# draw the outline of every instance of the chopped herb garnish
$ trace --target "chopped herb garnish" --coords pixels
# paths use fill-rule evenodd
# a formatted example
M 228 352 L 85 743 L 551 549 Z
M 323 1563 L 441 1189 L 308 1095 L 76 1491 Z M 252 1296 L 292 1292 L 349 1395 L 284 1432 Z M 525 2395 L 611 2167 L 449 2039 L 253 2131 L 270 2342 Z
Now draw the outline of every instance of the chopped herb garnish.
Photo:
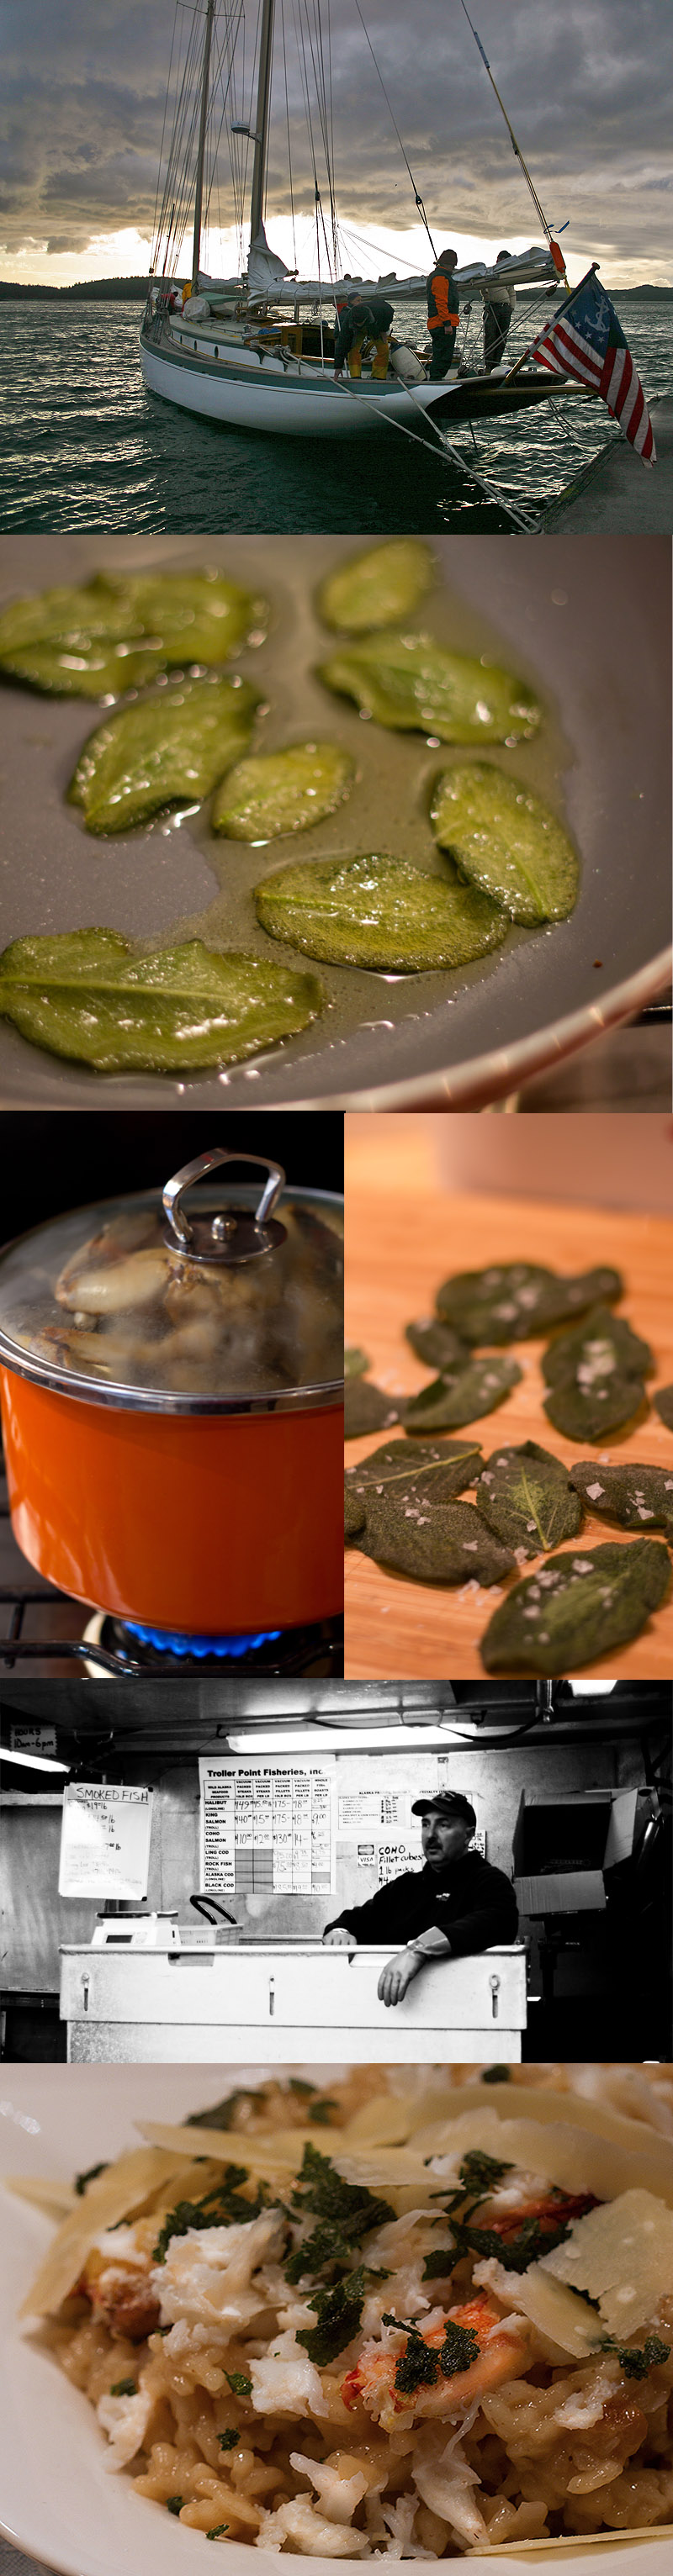
M 603 2338 L 603 2349 L 615 2352 L 626 2377 L 630 2379 L 643 2380 L 653 2367 L 661 2365 L 668 2360 L 671 2348 L 656 2335 L 648 2335 L 642 2347 L 630 2346 L 620 2348 L 613 2337 Z
M 180 2495 L 176 2495 L 166 2500 L 166 2507 L 167 2511 L 175 2516 L 179 2515 L 183 2507 L 185 2499 Z
M 107 2162 L 103 2161 L 96 2164 L 83 2172 L 76 2175 L 74 2185 L 76 2196 L 84 2196 L 88 2185 L 108 2168 Z
M 137 2383 L 133 2376 L 113 2384 L 110 2388 L 109 2394 L 114 2397 L 123 2397 L 137 2394 Z
M 200 2230 L 230 2224 L 250 2222 L 259 2216 L 268 2203 L 267 2187 L 261 2182 L 255 2200 L 245 2197 L 240 2187 L 249 2180 L 247 2168 L 229 2163 L 224 2169 L 222 2180 L 198 2201 L 181 2200 L 166 2216 L 152 2254 L 153 2262 L 164 2263 L 169 2243 L 174 2236 L 185 2235 L 191 2227 Z
M 229 2426 L 217 2436 L 219 2445 L 224 2451 L 229 2451 L 238 2446 L 242 2438 L 240 2428 Z
M 475 2329 L 462 2327 L 454 2320 L 448 2320 L 444 2342 L 440 2348 L 427 2345 L 414 2320 L 404 2321 L 387 2312 L 381 2322 L 396 2326 L 408 2336 L 407 2348 L 398 2358 L 394 2387 L 402 2394 L 412 2394 L 419 2386 L 436 2384 L 439 2371 L 446 2379 L 466 2370 L 479 2356 L 479 2342 Z
M 449 2319 L 447 2323 L 446 2335 L 439 2354 L 440 2367 L 444 2377 L 448 2378 L 468 2370 L 479 2355 L 479 2340 L 475 2329 L 462 2327 L 457 2321 Z
M 288 2089 L 300 2096 L 309 2098 L 316 2090 L 316 2086 L 304 2079 L 288 2078 Z
M 337 2105 L 333 2097 L 323 2097 L 314 2101 L 311 2108 L 311 2123 L 317 2125 L 331 2125 L 333 2115 L 337 2109 Z
M 237 2395 L 248 2397 L 252 2394 L 252 2380 L 247 2374 L 240 2372 L 224 2372 L 225 2376 L 232 2392 Z
M 292 2191 L 293 2210 L 314 2214 L 320 2223 L 309 2238 L 290 2257 L 285 2269 L 285 2277 L 292 2285 L 307 2275 L 329 2270 L 333 2278 L 338 2277 L 338 2268 L 347 2269 L 350 2255 L 366 2236 L 396 2214 L 388 2201 L 374 2197 L 364 2186 L 347 2182 L 335 2169 L 331 2161 L 310 2143 L 305 2146 L 299 2184 Z
M 507 2083 L 511 2081 L 510 2067 L 504 2063 L 497 2063 L 483 2070 L 480 2081 L 485 2084 L 492 2084 Z
M 189 2115 L 185 2125 L 201 2126 L 225 2131 L 231 2128 L 239 2103 L 259 2104 L 263 2099 L 268 2089 L 267 2085 L 255 2088 L 237 2088 L 215 2105 L 210 2106 L 197 2114 Z
M 228 2523 L 223 2523 L 218 2526 L 213 2527 L 207 2531 L 205 2536 L 209 2540 L 214 2540 L 224 2535 L 228 2531 L 229 2527 Z
M 359 2328 L 364 2300 L 367 2275 L 364 2267 L 360 2266 L 351 2275 L 341 2279 L 332 2287 L 318 2290 L 309 2303 L 319 2316 L 316 2328 L 297 2329 L 297 2341 L 303 2345 L 316 2366 L 325 2368 L 344 2350 Z

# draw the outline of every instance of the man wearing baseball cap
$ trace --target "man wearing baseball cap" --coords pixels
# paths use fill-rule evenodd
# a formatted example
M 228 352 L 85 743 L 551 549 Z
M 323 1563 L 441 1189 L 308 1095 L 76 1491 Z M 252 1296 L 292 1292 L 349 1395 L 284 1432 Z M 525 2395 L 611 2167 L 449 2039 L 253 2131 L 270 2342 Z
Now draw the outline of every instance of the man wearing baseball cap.
M 476 1825 L 475 1810 L 460 1792 L 441 1791 L 413 1802 L 412 1813 L 422 1818 L 423 1870 L 406 1872 L 359 1906 L 348 1908 L 325 1929 L 324 1941 L 329 1944 L 400 1942 L 401 1946 L 383 1969 L 378 1985 L 378 1997 L 389 2007 L 400 2002 L 411 1982 L 432 1959 L 477 1954 L 492 1945 L 511 1943 L 516 1938 L 518 1919 L 514 1890 L 506 1876 L 468 1848 Z

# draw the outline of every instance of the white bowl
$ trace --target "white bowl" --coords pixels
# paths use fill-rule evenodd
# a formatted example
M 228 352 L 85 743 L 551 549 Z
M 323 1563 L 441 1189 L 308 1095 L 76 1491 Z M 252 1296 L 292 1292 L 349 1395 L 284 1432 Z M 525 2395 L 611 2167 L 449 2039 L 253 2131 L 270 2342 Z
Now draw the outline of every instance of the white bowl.
M 33 2330 L 17 2324 L 17 2310 L 52 2231 L 50 2221 L 35 2207 L 0 2189 L 0 2530 L 13 2545 L 69 2576 L 122 2576 L 139 2567 L 145 2576 L 206 2576 L 204 2539 L 134 2493 L 130 2476 L 107 2471 L 108 2449 L 88 2400 L 71 2385 Z M 279 2069 L 243 2068 L 52 2066 L 39 2064 L 0 2071 L 0 2173 L 71 2180 L 73 2173 L 135 2142 L 134 2119 L 178 2119 L 216 2099 L 237 2082 L 258 2082 Z M 560 2576 L 609 2576 L 656 2576 L 658 2561 L 647 2538 L 622 2542 L 610 2537 L 587 2545 L 579 2541 L 555 2550 L 530 2544 L 524 2554 L 497 2553 L 428 2563 L 469 2567 L 478 2576 L 503 2576 L 520 2566 L 544 2576 L 557 2564 Z M 222 2541 L 223 2576 L 280 2576 L 278 2554 Z M 319 2576 L 333 2576 L 335 2561 L 320 2557 L 305 2562 L 283 2555 L 283 2567 L 305 2563 Z M 313 2081 L 335 2080 L 335 2065 L 306 2070 Z

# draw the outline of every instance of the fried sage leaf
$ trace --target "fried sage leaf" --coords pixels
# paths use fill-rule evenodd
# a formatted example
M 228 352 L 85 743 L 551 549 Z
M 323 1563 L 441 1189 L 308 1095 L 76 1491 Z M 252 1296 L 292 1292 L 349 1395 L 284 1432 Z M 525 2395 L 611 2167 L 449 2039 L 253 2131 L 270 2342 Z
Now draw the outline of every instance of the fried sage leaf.
M 368 1493 L 391 1489 L 406 1502 L 411 1499 L 434 1503 L 447 1501 L 473 1483 L 483 1462 L 480 1445 L 470 1440 L 433 1442 L 417 1439 L 411 1444 L 405 1439 L 396 1439 L 382 1445 L 356 1467 L 346 1471 L 345 1483 L 353 1495 L 363 1499 L 363 1517 Z
M 653 1403 L 660 1418 L 668 1428 L 673 1429 L 673 1386 L 658 1388 L 653 1397 Z
M 381 1495 L 367 1489 L 366 1528 L 360 1544 L 363 1553 L 421 1581 L 456 1585 L 475 1579 L 486 1586 L 497 1583 L 512 1571 L 515 1559 L 486 1528 L 474 1506 L 463 1502 L 435 1503 L 412 1496 L 409 1501 L 399 1496 L 396 1488 L 386 1487 Z
M 581 1553 L 571 1550 L 553 1558 L 536 1574 L 522 1579 L 495 1612 L 481 1642 L 482 1661 L 487 1672 L 529 1670 L 546 1676 L 563 1675 L 579 1666 L 584 1667 L 638 1635 L 666 1592 L 671 1572 L 668 1551 L 661 1541 L 645 1540 L 602 1545 Z
M 367 1355 L 360 1349 L 353 1346 L 346 1346 L 344 1355 L 345 1375 L 351 1377 L 358 1377 L 366 1373 L 371 1364 Z
M 629 1460 L 628 1464 L 613 1466 L 598 1465 L 592 1460 L 576 1462 L 569 1470 L 569 1481 L 586 1506 L 603 1518 L 615 1521 L 622 1527 L 643 1530 L 644 1525 L 663 1528 L 669 1543 L 673 1542 L 673 1474 L 656 1466 Z
M 506 935 L 507 923 L 503 912 L 473 888 L 426 874 L 410 863 L 380 855 L 359 855 L 349 860 L 339 859 L 288 866 L 263 880 L 254 891 L 259 922 L 273 936 L 322 961 L 400 973 L 459 966 L 498 945 Z
M 416 1355 L 421 1361 L 441 1374 L 454 1367 L 456 1363 L 466 1362 L 470 1356 L 468 1343 L 449 1325 L 434 1319 L 420 1319 L 405 1326 L 405 1335 Z
M 245 952 L 217 952 L 197 940 L 141 956 L 124 937 L 109 929 L 88 929 L 65 934 L 16 940 L 0 955 L 0 1014 L 11 1019 L 23 1036 L 61 1056 L 77 1059 L 106 1074 L 129 1071 L 176 1072 L 239 1061 L 303 1030 L 319 1013 L 323 997 L 316 977 L 291 972 Z
M 83 809 L 88 831 L 109 835 L 133 828 L 157 811 L 176 803 L 198 804 L 248 745 L 258 694 L 248 683 L 192 678 L 122 709 L 97 729 L 86 742 L 69 787 L 69 800 Z
M 325 579 L 319 589 L 317 603 L 320 616 L 329 627 L 354 633 L 387 626 L 413 613 L 434 579 L 434 567 L 428 547 L 416 539 L 396 538 L 370 548 L 349 560 Z
M 452 651 L 427 636 L 397 632 L 375 633 L 354 646 L 337 651 L 320 667 L 318 676 L 333 692 L 353 698 L 361 711 L 388 729 L 421 731 L 445 741 L 465 744 L 509 741 L 534 734 L 542 711 L 531 690 L 509 671 Z
M 365 1487 L 356 1490 L 350 1480 L 351 1470 L 344 1479 L 344 1542 L 349 1543 L 364 1530 L 366 1520 Z
M 456 767 L 443 773 L 434 790 L 431 813 L 435 838 L 466 876 L 505 908 L 515 921 L 526 924 L 563 919 L 574 909 L 580 876 L 577 854 L 566 832 L 552 812 L 518 779 L 484 762 Z
M 557 1336 L 543 1356 L 543 1374 L 552 1391 L 545 1399 L 545 1410 L 557 1429 L 572 1439 L 601 1440 L 605 1432 L 619 1428 L 638 1411 L 645 1397 L 644 1374 L 655 1365 L 649 1345 L 634 1333 L 624 1318 L 614 1316 L 606 1306 L 593 1307 L 581 1326 Z
M 266 604 L 216 572 L 165 573 L 137 576 L 102 573 L 80 587 L 63 587 L 15 601 L 0 615 L 0 668 L 8 675 L 46 692 L 95 698 L 143 686 L 161 670 L 193 664 L 220 665 L 254 631 L 266 627 Z
M 542 1265 L 518 1262 L 505 1264 L 452 1275 L 439 1288 L 436 1301 L 440 1316 L 452 1323 L 461 1336 L 471 1344 L 505 1344 L 515 1339 L 536 1335 L 602 1301 L 620 1296 L 624 1285 L 619 1272 L 603 1267 L 575 1277 L 562 1278 Z
M 492 1354 L 439 1376 L 407 1403 L 402 1416 L 405 1430 L 410 1433 L 447 1429 L 468 1423 L 490 1412 L 502 1403 L 513 1386 L 521 1379 L 522 1371 L 516 1362 Z
M 335 743 L 314 741 L 298 743 L 279 751 L 249 756 L 231 769 L 215 796 L 211 816 L 213 830 L 230 838 L 256 843 L 310 828 L 331 815 L 348 795 L 356 775 L 355 761 Z
M 495 1451 L 487 1460 L 476 1484 L 476 1506 L 489 1526 L 512 1549 L 531 1557 L 554 1548 L 565 1538 L 574 1536 L 581 1527 L 582 1513 L 577 1491 L 571 1490 L 569 1473 L 553 1455 L 531 1440 L 517 1446 Z
M 344 1418 L 344 1433 L 346 1438 L 363 1436 L 368 1433 L 390 1427 L 400 1420 L 400 1404 L 362 1376 L 352 1377 L 347 1376 L 345 1383 Z

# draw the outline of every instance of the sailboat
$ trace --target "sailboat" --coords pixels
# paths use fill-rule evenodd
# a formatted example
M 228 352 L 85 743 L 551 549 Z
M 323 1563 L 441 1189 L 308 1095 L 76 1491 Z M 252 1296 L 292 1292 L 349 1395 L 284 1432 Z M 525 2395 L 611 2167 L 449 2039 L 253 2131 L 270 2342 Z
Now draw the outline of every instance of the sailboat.
M 313 151 L 319 276 L 302 281 L 268 243 L 264 222 L 276 0 L 261 0 L 254 121 L 236 114 L 236 46 L 243 20 L 242 0 L 219 0 L 191 11 L 192 29 L 179 85 L 140 343 L 142 371 L 149 390 L 193 414 L 240 429 L 308 438 L 351 439 L 384 432 L 389 425 L 431 439 L 455 421 L 483 420 L 558 396 L 565 382 L 532 365 L 483 372 L 453 365 L 443 380 L 430 383 L 419 351 L 393 336 L 387 376 L 373 372 L 364 355 L 360 378 L 335 377 L 336 310 L 355 292 L 386 297 L 396 309 L 425 297 L 425 275 L 364 277 L 339 274 L 340 239 L 331 169 L 331 106 L 325 85 L 328 50 L 319 27 L 324 0 L 312 0 L 302 71 L 307 106 L 307 57 L 312 57 L 321 137 L 327 164 L 331 229 L 330 243 Z M 216 182 L 216 150 L 226 122 L 232 171 L 240 179 L 252 150 L 248 256 L 237 277 L 213 280 L 201 268 L 202 235 Z M 557 286 L 565 266 L 547 226 L 547 241 L 489 267 L 479 262 L 453 270 L 452 284 L 464 310 L 483 297 L 492 284 Z M 192 190 L 193 225 L 190 285 L 180 293 L 176 279 Z M 423 201 L 411 182 L 434 253 Z

